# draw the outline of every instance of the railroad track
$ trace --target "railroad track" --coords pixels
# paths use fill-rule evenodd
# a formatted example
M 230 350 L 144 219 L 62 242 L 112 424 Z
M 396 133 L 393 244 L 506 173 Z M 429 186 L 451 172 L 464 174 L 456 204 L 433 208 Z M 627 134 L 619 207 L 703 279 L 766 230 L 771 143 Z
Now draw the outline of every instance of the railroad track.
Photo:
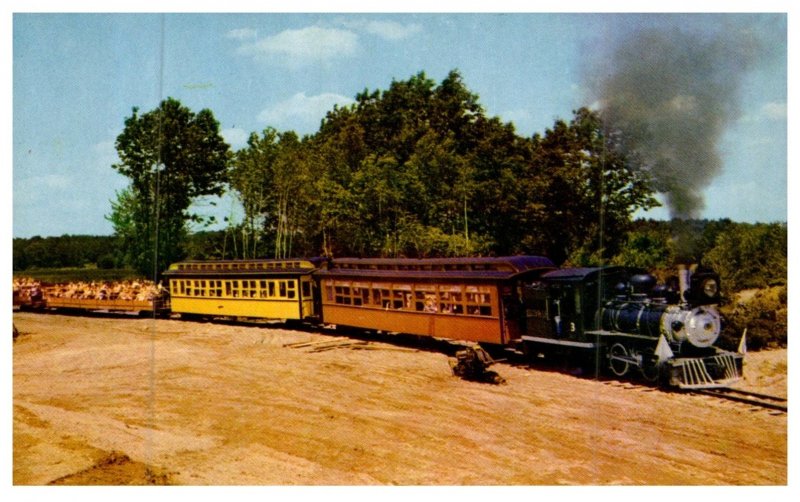
M 684 392 L 688 394 L 711 396 L 723 400 L 731 401 L 749 405 L 757 408 L 774 411 L 774 414 L 782 413 L 787 415 L 788 411 L 788 400 L 782 397 L 730 388 L 716 388 L 714 389 L 695 389 L 691 390 L 669 389 L 664 390 L 667 392 Z M 657 392 L 662 389 L 649 385 L 635 382 L 610 380 L 608 381 L 603 381 L 604 384 L 616 387 L 643 392 Z
M 731 401 L 738 402 L 765 409 L 788 413 L 788 399 L 770 395 L 751 392 L 730 388 L 720 388 L 718 389 L 696 390 L 691 391 L 691 393 L 711 396 Z

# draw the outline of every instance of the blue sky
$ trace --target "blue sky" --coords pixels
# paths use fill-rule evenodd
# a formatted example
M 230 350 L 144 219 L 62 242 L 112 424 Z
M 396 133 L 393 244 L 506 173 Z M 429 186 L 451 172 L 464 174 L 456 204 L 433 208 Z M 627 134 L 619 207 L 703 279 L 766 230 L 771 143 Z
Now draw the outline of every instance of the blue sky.
M 519 135 L 542 133 L 558 119 L 569 119 L 577 106 L 596 105 L 598 98 L 588 76 L 600 70 L 626 36 L 648 27 L 680 37 L 696 34 L 706 40 L 747 30 L 768 48 L 740 73 L 732 98 L 737 109 L 716 144 L 723 167 L 703 190 L 705 206 L 699 216 L 750 222 L 787 221 L 787 17 L 782 14 L 657 15 L 556 13 L 500 14 L 336 13 L 326 14 L 75 14 L 13 13 L 13 123 L 13 237 L 73 234 L 109 235 L 114 231 L 105 217 L 111 211 L 111 202 L 128 181 L 110 167 L 117 159 L 113 144 L 133 106 L 146 113 L 169 95 L 194 111 L 209 108 L 220 123 L 222 134 L 234 150 L 242 147 L 248 135 L 268 127 L 313 134 L 325 112 L 335 104 L 348 104 L 360 90 L 387 89 L 392 80 L 404 80 L 421 71 L 438 82 L 452 69 L 459 70 L 468 88 L 479 96 L 486 113 L 513 122 Z M 203 203 L 201 211 L 241 217 L 237 205 L 227 198 L 214 209 Z M 661 208 L 640 216 L 667 218 L 668 210 Z

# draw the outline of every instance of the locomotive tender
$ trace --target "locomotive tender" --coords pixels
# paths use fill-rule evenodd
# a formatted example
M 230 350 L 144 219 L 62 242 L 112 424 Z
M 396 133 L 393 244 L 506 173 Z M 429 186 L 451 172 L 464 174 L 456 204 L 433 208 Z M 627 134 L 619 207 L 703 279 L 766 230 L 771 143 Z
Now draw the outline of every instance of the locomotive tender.
M 645 379 L 680 388 L 703 388 L 727 386 L 741 378 L 743 354 L 720 350 L 714 346 L 720 331 L 720 319 L 716 306 L 720 300 L 719 276 L 711 272 L 682 270 L 678 284 L 657 286 L 655 278 L 642 270 L 626 267 L 558 268 L 547 258 L 532 255 L 490 258 L 406 259 L 270 259 L 186 261 L 172 264 L 163 276 L 168 280 L 169 298 L 155 300 L 151 310 L 190 319 L 224 317 L 301 321 L 387 332 L 397 332 L 479 343 L 530 354 L 560 353 L 621 378 L 639 372 Z M 82 305 L 70 303 L 70 309 L 96 310 L 105 308 L 95 300 Z M 54 299 L 50 307 L 64 307 Z M 49 304 L 45 289 L 44 305 Z

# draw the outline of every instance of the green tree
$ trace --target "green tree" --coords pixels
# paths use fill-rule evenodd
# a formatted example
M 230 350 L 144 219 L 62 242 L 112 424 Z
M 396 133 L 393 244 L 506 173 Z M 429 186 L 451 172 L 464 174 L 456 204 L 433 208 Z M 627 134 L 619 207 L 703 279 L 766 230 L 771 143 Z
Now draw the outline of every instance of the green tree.
M 274 258 L 285 258 L 293 255 L 295 239 L 298 235 L 306 232 L 304 215 L 310 210 L 311 183 L 306 156 L 307 148 L 294 131 L 279 133 L 273 128 L 266 128 L 261 137 L 252 133 L 246 147 L 236 153 L 230 173 L 230 183 L 243 205 L 246 218 L 242 226 L 244 247 L 243 256 L 254 257 L 265 254 L 260 251 L 270 244 Z
M 717 236 L 714 247 L 705 255 L 703 263 L 717 271 L 720 275 L 722 285 L 729 291 L 736 291 L 747 288 L 761 288 L 773 285 L 785 285 L 787 278 L 787 249 L 788 239 L 786 226 L 778 223 L 768 224 L 759 223 L 755 224 L 737 223 L 731 225 Z
M 233 254 L 234 246 L 226 242 L 228 230 L 200 230 L 189 235 L 185 246 L 187 259 L 197 259 L 201 260 L 214 259 L 229 259 L 237 257 Z
M 498 176 L 499 171 L 519 173 L 525 170 L 518 162 L 526 157 L 518 153 L 530 149 L 513 132 L 513 128 L 495 119 L 486 119 L 476 96 L 467 89 L 457 71 L 453 71 L 438 85 L 422 72 L 405 81 L 394 81 L 386 91 L 364 91 L 356 96 L 356 104 L 330 111 L 313 141 L 314 151 L 312 167 L 321 197 L 320 211 L 324 248 L 331 251 L 345 250 L 357 255 L 422 256 L 497 252 L 496 244 L 508 234 L 502 223 L 509 212 L 491 215 L 491 204 L 505 200 L 508 191 L 496 188 L 499 182 L 513 189 L 512 176 Z
M 311 180 L 310 168 L 307 158 L 307 145 L 291 130 L 280 135 L 280 146 L 272 177 L 272 192 L 274 196 L 272 215 L 273 226 L 275 230 L 274 258 L 287 258 L 293 256 L 296 251 L 295 245 L 296 239 L 306 233 L 307 221 L 306 215 L 313 195 L 310 184 Z
M 589 264 L 607 261 L 617 253 L 624 242 L 634 212 L 640 208 L 647 209 L 657 205 L 649 178 L 636 158 L 624 154 L 624 136 L 620 131 L 608 130 L 599 114 L 586 108 L 576 110 L 569 124 L 560 120 L 542 137 L 536 134 L 532 139 L 537 170 L 532 175 L 539 177 L 545 184 L 536 203 L 532 205 L 539 220 L 538 231 L 544 241 L 538 244 L 547 249 L 547 255 L 558 264 L 568 259 L 575 264 Z
M 611 259 L 611 264 L 643 268 L 648 270 L 659 269 L 667 269 L 673 266 L 674 254 L 672 243 L 669 234 L 666 232 L 653 229 L 637 229 L 628 233 L 626 242 L 618 254 Z
M 120 193 L 109 218 L 114 225 L 115 231 L 125 242 L 128 262 L 142 273 L 157 275 L 171 262 L 183 258 L 182 246 L 186 237 L 188 221 L 202 222 L 202 218 L 188 211 L 192 202 L 196 197 L 222 194 L 229 154 L 229 147 L 219 134 L 219 125 L 211 111 L 204 109 L 196 114 L 172 98 L 166 98 L 156 109 L 142 115 L 134 108 L 130 117 L 126 118 L 123 132 L 117 137 L 116 146 L 120 162 L 112 167 L 131 180 L 128 189 Z
M 279 148 L 278 142 L 279 138 L 278 132 L 273 128 L 267 128 L 262 133 L 261 137 L 254 133 L 250 135 L 246 147 L 236 152 L 234 156 L 229 176 L 229 183 L 241 202 L 244 210 L 244 220 L 242 226 L 242 257 L 255 257 L 261 254 L 260 242 L 262 234 L 266 225 L 266 214 L 270 205 L 271 196 L 270 183 Z

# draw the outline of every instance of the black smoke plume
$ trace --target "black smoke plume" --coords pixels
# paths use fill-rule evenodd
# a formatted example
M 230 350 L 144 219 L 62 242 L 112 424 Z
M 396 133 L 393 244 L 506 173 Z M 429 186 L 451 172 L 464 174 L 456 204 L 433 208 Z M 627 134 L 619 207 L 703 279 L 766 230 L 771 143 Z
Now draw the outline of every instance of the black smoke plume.
M 713 36 L 706 30 L 695 33 L 679 28 L 651 28 L 642 28 L 618 40 L 610 57 L 595 68 L 592 86 L 608 126 L 620 130 L 626 139 L 626 148 L 639 159 L 650 173 L 656 190 L 662 194 L 673 218 L 697 218 L 704 207 L 703 191 L 720 172 L 722 167 L 719 143 L 726 129 L 739 115 L 739 93 L 744 74 L 757 61 L 761 49 L 757 40 L 745 29 L 717 30 Z

